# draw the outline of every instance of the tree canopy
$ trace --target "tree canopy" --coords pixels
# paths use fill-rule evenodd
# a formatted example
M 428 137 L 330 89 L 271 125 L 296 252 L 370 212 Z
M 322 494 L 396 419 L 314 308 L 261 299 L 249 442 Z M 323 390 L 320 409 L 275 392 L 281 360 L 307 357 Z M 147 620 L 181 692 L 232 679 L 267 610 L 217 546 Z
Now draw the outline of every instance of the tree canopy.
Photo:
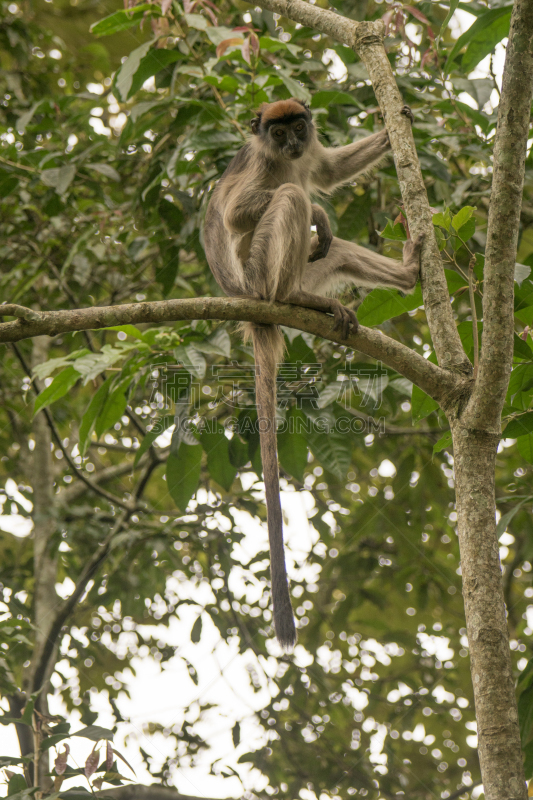
M 272 635 L 264 501 L 253 389 L 253 356 L 233 324 L 199 318 L 171 324 L 128 323 L 12 342 L 3 348 L 0 384 L 1 559 L 0 678 L 6 727 L 15 721 L 22 754 L 1 756 L 10 797 L 28 798 L 28 776 L 41 769 L 44 796 L 86 797 L 89 788 L 111 797 L 134 797 L 115 787 L 135 778 L 124 762 L 124 738 L 144 781 L 192 795 L 190 775 L 212 775 L 213 796 L 313 798 L 475 797 L 480 777 L 461 582 L 450 426 L 436 400 L 394 368 L 355 349 L 286 325 L 287 353 L 279 375 L 279 449 L 291 584 L 300 639 L 293 658 L 282 654 Z M 219 296 L 202 247 L 202 222 L 211 189 L 248 136 L 250 118 L 261 103 L 293 96 L 308 101 L 324 144 L 344 145 L 384 125 L 366 69 L 352 49 L 321 33 L 240 0 L 166 0 L 123 8 L 116 2 L 13 1 L 0 5 L 0 64 L 3 98 L 0 114 L 0 298 L 29 320 L 43 312 L 139 304 Z M 351 20 L 385 20 L 387 54 L 404 100 L 414 113 L 413 132 L 460 339 L 472 363 L 482 330 L 483 273 L 502 57 L 513 5 L 496 2 L 384 4 L 367 0 L 316 0 Z M 533 777 L 529 654 L 532 634 L 533 356 L 530 332 L 533 309 L 533 154 L 528 154 L 516 271 L 514 365 L 503 415 L 507 423 L 496 461 L 498 524 L 513 664 L 521 693 L 521 728 L 528 778 Z M 409 231 L 392 158 L 368 175 L 321 200 L 335 234 L 397 258 Z M 420 287 L 410 296 L 382 289 L 345 293 L 361 324 L 380 329 L 436 365 Z M 141 731 L 128 696 L 147 661 L 175 677 L 167 715 L 145 718 Z M 83 762 L 71 760 L 72 735 L 84 737 Z M 51 779 L 37 752 L 50 754 Z M 459 34 L 456 10 L 465 12 Z

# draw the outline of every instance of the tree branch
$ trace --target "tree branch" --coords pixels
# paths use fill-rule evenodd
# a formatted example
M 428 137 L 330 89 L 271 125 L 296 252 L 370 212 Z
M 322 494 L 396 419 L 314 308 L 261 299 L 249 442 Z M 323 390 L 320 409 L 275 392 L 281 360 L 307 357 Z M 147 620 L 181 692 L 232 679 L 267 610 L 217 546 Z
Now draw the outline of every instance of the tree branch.
M 18 321 L 0 324 L 0 342 L 13 342 L 43 334 L 53 336 L 62 333 L 102 328 L 124 324 L 146 323 L 162 324 L 180 320 L 206 319 L 255 321 L 261 323 L 278 324 L 308 332 L 337 343 L 357 350 L 389 366 L 415 383 L 438 402 L 442 401 L 462 382 L 458 377 L 433 364 L 409 348 L 385 335 L 381 331 L 360 326 L 357 333 L 342 341 L 333 329 L 333 317 L 310 309 L 286 304 L 270 304 L 259 300 L 216 297 L 150 302 L 49 312 L 42 312 L 40 321 Z
M 203 795 L 201 798 L 182 794 L 173 788 L 157 785 L 151 785 L 147 786 L 139 785 L 126 785 L 113 788 L 105 789 L 94 793 L 94 797 L 109 798 L 114 798 L 114 800 L 218 800 L 215 798 L 210 798 Z
M 431 211 L 410 124 L 404 115 L 400 113 L 404 103 L 398 88 L 383 44 L 384 28 L 382 21 L 357 23 L 333 13 L 299 0 L 252 0 L 252 4 L 285 16 L 296 22 L 310 26 L 353 48 L 365 64 L 387 126 L 406 214 L 413 237 L 424 234 L 424 244 L 422 254 L 422 286 L 425 308 L 432 339 L 439 362 L 442 367 L 464 375 L 471 375 L 472 367 L 463 349 L 453 316 L 442 261 L 435 237 Z
M 468 427 L 480 427 L 495 433 L 500 433 L 500 417 L 511 371 L 513 348 L 514 310 L 513 300 L 515 267 L 527 144 L 533 91 L 533 0 L 516 0 L 513 9 L 506 55 L 494 148 L 492 192 L 489 210 L 484 276 L 483 316 L 484 320 L 483 338 L 478 380 L 467 409 Z

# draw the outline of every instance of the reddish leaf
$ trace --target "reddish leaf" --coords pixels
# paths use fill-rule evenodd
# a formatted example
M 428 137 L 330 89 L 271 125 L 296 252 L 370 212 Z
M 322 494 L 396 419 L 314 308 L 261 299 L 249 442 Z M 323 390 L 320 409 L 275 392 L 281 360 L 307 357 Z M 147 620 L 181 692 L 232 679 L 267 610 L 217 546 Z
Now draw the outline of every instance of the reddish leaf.
M 106 746 L 106 772 L 110 772 L 113 764 L 113 748 L 111 742 L 107 739 Z
M 256 57 L 259 55 L 260 50 L 260 46 L 259 39 L 255 33 L 251 32 L 250 36 L 250 40 L 251 46 L 252 51 Z
M 245 61 L 250 65 L 251 65 L 250 39 L 251 38 L 246 38 L 242 46 L 242 54 Z
M 421 12 L 416 8 L 409 6 L 404 6 L 404 9 L 408 11 L 417 19 L 421 22 L 428 25 L 430 24 L 428 18 Z
M 86 777 L 90 778 L 93 773 L 97 770 L 99 762 L 99 752 L 94 750 L 89 754 L 85 763 L 84 772 Z
M 192 13 L 196 5 L 196 0 L 183 0 L 183 4 L 184 12 L 187 13 Z
M 98 791 L 100 790 L 103 783 L 104 779 L 103 777 L 99 777 L 92 782 L 92 787 Z
M 68 744 L 65 744 L 65 749 L 63 753 L 59 753 L 56 758 L 54 763 L 55 771 L 57 775 L 63 775 L 66 769 L 68 756 L 69 754 L 70 748 Z
M 172 4 L 172 0 L 162 0 L 161 5 L 161 10 L 163 15 L 166 15 Z
M 382 19 L 385 25 L 385 35 L 389 35 L 390 25 L 391 27 L 392 18 L 394 14 L 394 9 L 390 9 L 383 15 Z
M 216 54 L 219 59 L 222 56 L 229 46 L 241 46 L 245 41 L 241 38 L 231 38 L 222 41 L 218 45 L 216 49 Z

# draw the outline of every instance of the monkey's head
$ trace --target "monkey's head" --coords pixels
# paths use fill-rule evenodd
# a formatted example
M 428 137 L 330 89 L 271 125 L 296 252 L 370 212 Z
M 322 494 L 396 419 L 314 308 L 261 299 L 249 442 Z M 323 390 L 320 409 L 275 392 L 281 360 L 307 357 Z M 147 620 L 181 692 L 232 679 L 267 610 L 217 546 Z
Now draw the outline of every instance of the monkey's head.
M 307 104 L 294 98 L 278 101 L 270 104 L 264 103 L 257 112 L 257 117 L 251 120 L 252 133 L 257 136 L 277 154 L 290 160 L 294 160 L 302 156 L 314 132 L 314 127 L 310 110 Z

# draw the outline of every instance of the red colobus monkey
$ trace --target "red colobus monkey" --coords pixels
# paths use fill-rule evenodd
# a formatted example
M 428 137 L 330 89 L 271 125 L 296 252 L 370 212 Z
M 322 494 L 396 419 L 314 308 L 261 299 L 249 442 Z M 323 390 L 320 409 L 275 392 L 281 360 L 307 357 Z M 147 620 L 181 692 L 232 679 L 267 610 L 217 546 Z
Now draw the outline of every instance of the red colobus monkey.
M 386 129 L 344 147 L 326 148 L 319 142 L 308 106 L 296 98 L 263 105 L 251 123 L 253 137 L 231 161 L 212 195 L 206 215 L 204 237 L 207 259 L 218 285 L 229 297 L 246 297 L 289 303 L 331 313 L 334 319 L 334 330 L 339 330 L 343 338 L 358 328 L 355 313 L 330 295 L 347 284 L 363 287 L 389 287 L 408 292 L 414 288 L 418 276 L 421 239 L 405 241 L 402 262 L 385 257 L 358 245 L 333 236 L 325 210 L 311 201 L 312 194 L 327 193 L 369 168 L 389 151 L 390 145 Z M 271 564 L 271 581 L 275 631 L 280 645 L 288 651 L 294 647 L 296 634 L 285 564 L 275 422 L 277 364 L 283 359 L 284 345 L 283 335 L 277 326 L 245 323 L 245 337 L 253 340 L 256 368 L 256 394 L 267 509 Z M 317 235 L 311 239 L 311 225 L 316 226 Z M 413 119 L 409 107 L 401 111 Z

